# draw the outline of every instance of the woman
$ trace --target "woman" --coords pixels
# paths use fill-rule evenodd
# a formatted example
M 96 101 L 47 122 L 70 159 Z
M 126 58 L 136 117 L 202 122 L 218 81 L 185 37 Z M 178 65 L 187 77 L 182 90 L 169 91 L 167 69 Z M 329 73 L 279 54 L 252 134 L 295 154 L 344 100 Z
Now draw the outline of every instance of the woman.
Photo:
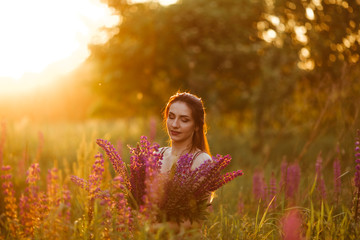
M 160 171 L 165 174 L 169 173 L 176 167 L 176 163 L 180 156 L 187 154 L 192 154 L 192 162 L 191 169 L 193 170 L 200 166 L 202 163 L 211 158 L 208 144 L 206 136 L 205 109 L 202 100 L 198 97 L 192 94 L 183 92 L 171 96 L 166 106 L 163 114 L 164 120 L 169 137 L 170 143 L 170 147 L 164 147 L 159 150 L 162 155 L 161 163 L 162 162 Z M 180 224 L 171 221 L 166 224 L 176 233 L 182 233 L 187 229 L 194 227 L 200 229 L 201 227 L 200 223 L 187 221 Z M 211 201 L 209 195 L 209 201 Z
M 191 169 L 195 169 L 208 159 L 211 159 L 209 148 L 206 136 L 205 109 L 202 100 L 193 94 L 182 92 L 171 96 L 164 110 L 164 119 L 170 142 L 170 147 L 165 147 L 160 149 L 160 152 L 163 156 L 162 161 L 161 172 L 166 173 L 170 171 L 180 157 L 185 154 L 192 154 L 192 165 Z

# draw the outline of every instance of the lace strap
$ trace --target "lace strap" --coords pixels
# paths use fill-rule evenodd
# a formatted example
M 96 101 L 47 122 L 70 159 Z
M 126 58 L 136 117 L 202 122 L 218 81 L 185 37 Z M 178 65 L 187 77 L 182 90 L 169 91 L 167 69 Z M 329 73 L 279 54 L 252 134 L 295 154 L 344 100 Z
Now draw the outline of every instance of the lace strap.
M 202 153 L 204 153 L 204 152 L 200 150 L 198 151 L 194 154 L 192 158 L 191 165 L 192 165 L 196 158 Z
M 165 147 L 161 148 L 160 154 L 163 155 L 165 152 L 169 147 Z

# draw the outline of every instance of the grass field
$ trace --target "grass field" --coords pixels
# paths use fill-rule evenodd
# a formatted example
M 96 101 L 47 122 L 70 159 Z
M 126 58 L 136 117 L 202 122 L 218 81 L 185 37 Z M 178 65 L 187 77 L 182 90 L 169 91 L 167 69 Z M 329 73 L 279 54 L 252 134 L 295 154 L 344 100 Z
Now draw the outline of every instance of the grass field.
M 325 135 L 313 142 L 301 159 L 296 159 L 307 139 L 287 137 L 267 139 L 258 151 L 254 146 L 254 141 L 247 133 L 238 134 L 215 125 L 209 130 L 209 140 L 213 154 L 230 154 L 234 158 L 227 171 L 242 169 L 245 174 L 227 184 L 217 191 L 207 219 L 190 227 L 175 227 L 166 222 L 154 224 L 148 216 L 123 207 L 108 206 L 101 200 L 92 198 L 92 192 L 83 190 L 71 181 L 70 176 L 74 175 L 84 179 L 94 176 L 95 156 L 101 149 L 95 144 L 98 138 L 109 140 L 114 145 L 124 161 L 128 162 L 130 156 L 127 145 L 135 146 L 141 135 L 147 135 L 149 139 L 162 145 L 166 144 L 167 138 L 159 121 L 155 119 L 145 120 L 134 119 L 105 121 L 94 120 L 81 123 L 65 123 L 37 124 L 25 119 L 17 122 L 2 122 L 0 145 L 1 182 L 0 209 L 0 239 L 275 239 L 360 239 L 359 186 L 354 177 L 356 173 L 356 154 L 360 153 L 356 130 L 344 137 L 340 143 L 334 138 Z M 105 188 L 109 187 L 114 177 L 114 170 L 110 162 L 105 159 L 100 185 Z M 121 197 L 116 204 L 122 205 Z

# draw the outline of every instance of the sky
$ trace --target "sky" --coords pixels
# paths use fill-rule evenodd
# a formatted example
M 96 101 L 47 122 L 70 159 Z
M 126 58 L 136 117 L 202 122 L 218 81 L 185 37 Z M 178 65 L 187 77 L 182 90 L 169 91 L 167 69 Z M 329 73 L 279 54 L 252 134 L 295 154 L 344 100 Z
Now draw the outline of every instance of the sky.
M 19 92 L 25 92 L 40 86 L 49 84 L 60 76 L 69 72 L 74 69 L 90 55 L 87 47 L 90 42 L 106 41 L 105 33 L 98 30 L 102 27 L 110 27 L 116 25 L 120 20 L 119 16 L 113 14 L 113 10 L 98 0 L 13 0 L 9 1 L 0 1 L 0 94 Z M 177 2 L 174 0 L 159 0 L 160 4 L 167 5 Z M 132 0 L 138 2 L 142 0 Z
M 119 17 L 113 14 L 112 10 L 98 0 L 12 0 L 10 1 L 0 1 L 0 93 L 15 91 L 23 91 L 51 81 L 55 75 L 68 72 L 73 69 L 86 59 L 89 54 L 87 47 L 89 43 L 99 38 L 100 34 L 99 28 L 103 26 L 113 26 L 119 22 Z M 41 75 L 45 71 L 46 79 L 42 79 Z

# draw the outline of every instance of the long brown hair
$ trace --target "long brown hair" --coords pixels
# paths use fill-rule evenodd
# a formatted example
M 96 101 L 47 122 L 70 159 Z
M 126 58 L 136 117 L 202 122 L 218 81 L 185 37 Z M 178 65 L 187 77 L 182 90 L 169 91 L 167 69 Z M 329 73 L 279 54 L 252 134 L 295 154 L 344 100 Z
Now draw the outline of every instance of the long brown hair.
M 171 96 L 164 110 L 163 115 L 165 123 L 169 113 L 169 109 L 173 102 L 183 102 L 190 108 L 192 112 L 192 116 L 195 122 L 195 131 L 193 135 L 192 144 L 192 150 L 197 148 L 209 154 L 210 155 L 209 145 L 207 140 L 206 133 L 207 127 L 206 129 L 205 114 L 206 116 L 204 105 L 202 99 L 193 94 L 186 92 L 179 92 L 172 96 Z

